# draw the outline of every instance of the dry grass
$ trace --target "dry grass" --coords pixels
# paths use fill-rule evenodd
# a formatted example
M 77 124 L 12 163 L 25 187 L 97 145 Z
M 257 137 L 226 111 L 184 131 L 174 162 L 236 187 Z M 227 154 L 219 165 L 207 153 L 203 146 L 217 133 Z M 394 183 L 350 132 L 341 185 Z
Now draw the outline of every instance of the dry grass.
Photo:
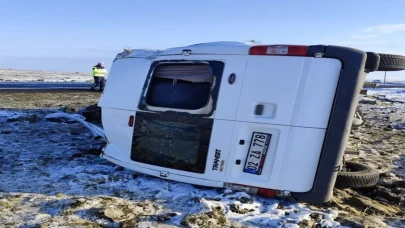
M 50 108 L 64 107 L 66 106 L 77 109 L 88 105 L 97 103 L 100 97 L 101 93 L 97 92 L 79 91 L 46 91 L 38 92 L 26 91 L 22 92 L 8 91 L 0 91 L 0 108 L 15 109 L 27 109 Z

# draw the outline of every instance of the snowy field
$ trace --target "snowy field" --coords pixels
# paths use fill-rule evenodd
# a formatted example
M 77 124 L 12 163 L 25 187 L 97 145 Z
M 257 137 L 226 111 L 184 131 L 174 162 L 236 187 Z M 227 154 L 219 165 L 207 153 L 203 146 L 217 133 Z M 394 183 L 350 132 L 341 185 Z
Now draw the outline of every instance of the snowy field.
M 390 124 L 384 127 L 386 131 L 387 130 L 392 129 L 395 131 L 402 132 L 402 135 L 405 135 L 405 116 L 403 110 L 405 110 L 405 88 L 378 88 L 374 89 L 368 89 L 367 97 L 363 97 L 359 100 L 361 104 L 372 104 L 367 106 L 363 106 L 362 110 L 367 115 L 372 114 L 375 110 L 379 110 L 378 115 L 372 116 L 372 121 L 379 122 L 377 121 L 381 118 L 389 120 Z M 400 179 L 405 179 L 405 146 L 402 148 L 400 148 L 402 154 L 393 155 L 389 158 L 392 162 L 392 166 L 389 168 L 395 168 L 394 172 L 398 175 Z M 389 151 L 393 149 L 392 144 L 386 146 L 382 144 L 379 147 L 380 150 Z M 375 158 L 374 162 L 369 161 L 375 165 L 371 164 L 374 168 L 378 168 L 378 164 L 376 161 L 386 158 L 383 156 L 379 156 L 379 158 Z M 402 145 L 405 141 L 405 137 L 399 139 Z M 364 155 L 368 157 L 369 154 L 362 154 Z M 380 125 L 382 123 L 376 123 L 376 125 Z M 377 151 L 372 151 L 370 152 L 374 153 Z
M 48 110 L 34 110 L 25 112 L 13 111 L 0 111 L 0 146 L 1 150 L 0 195 L 0 225 L 16 227 L 40 224 L 57 227 L 85 226 L 92 224 L 106 225 L 108 227 L 119 227 L 127 223 L 136 223 L 140 227 L 163 225 L 172 226 L 200 224 L 206 227 L 238 226 L 265 227 L 306 227 L 316 220 L 327 227 L 339 227 L 337 222 L 332 221 L 337 217 L 337 211 L 319 210 L 312 210 L 304 205 L 250 196 L 245 193 L 219 189 L 205 189 L 186 184 L 178 183 L 147 176 L 127 170 L 101 159 L 97 155 L 103 143 L 92 139 L 90 132 L 80 124 L 67 122 L 53 122 L 45 119 L 46 115 L 56 111 Z
M 224 189 L 206 188 L 151 177 L 122 168 L 98 157 L 104 142 L 94 139 L 86 127 L 72 121 L 47 119 L 46 115 L 62 111 L 57 109 L 13 110 L 0 110 L 0 227 L 222 227 L 364 227 L 357 223 L 350 223 L 346 220 L 355 212 L 340 210 L 333 204 L 322 206 L 299 204 L 279 200 L 262 198 Z M 388 112 L 404 113 L 405 89 L 376 89 L 369 92 L 368 98 L 362 98 L 362 109 L 366 111 L 366 116 Z M 405 176 L 402 169 L 405 162 L 403 150 L 392 162 L 381 168 L 382 172 L 389 172 L 387 182 L 403 180 Z M 376 216 L 370 218 L 374 227 L 405 227 L 405 222 L 396 217 L 387 218 Z M 398 115 L 393 123 L 395 137 L 403 131 L 400 124 L 405 122 L 402 115 Z M 369 140 L 367 134 L 361 132 L 368 130 L 365 126 L 354 135 Z M 360 158 L 370 158 L 373 162 L 379 154 L 372 158 L 364 148 Z M 396 207 L 387 207 L 387 211 L 396 214 Z M 370 117 L 371 121 L 384 124 L 378 118 Z
M 373 89 L 369 88 L 367 92 L 367 95 L 372 96 L 383 96 L 387 98 L 388 99 L 392 99 L 398 101 L 400 106 L 403 103 L 405 103 L 405 88 L 377 88 Z
M 12 82 L 92 82 L 93 78 L 91 72 L 91 66 L 89 66 L 89 73 L 83 72 L 56 72 L 52 71 L 32 70 L 24 70 L 4 69 L 0 69 L 0 82 L 4 81 L 5 82 L 9 81 Z

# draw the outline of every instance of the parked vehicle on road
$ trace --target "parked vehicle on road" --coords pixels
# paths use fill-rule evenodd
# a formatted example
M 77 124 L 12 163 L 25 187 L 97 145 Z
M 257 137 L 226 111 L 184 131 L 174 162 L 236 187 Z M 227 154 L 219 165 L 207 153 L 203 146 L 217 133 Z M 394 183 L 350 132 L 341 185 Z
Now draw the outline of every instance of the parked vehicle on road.
M 214 42 L 162 50 L 126 50 L 118 55 L 113 63 L 107 84 L 98 104 L 102 109 L 102 122 L 108 142 L 101 156 L 114 163 L 136 171 L 162 178 L 199 185 L 236 189 L 267 196 L 286 196 L 302 202 L 321 203 L 329 200 L 339 171 L 343 166 L 343 156 L 362 87 L 367 73 L 375 71 L 381 67 L 379 54 L 346 47 L 318 45 L 312 46 L 288 45 L 263 45 L 234 42 Z

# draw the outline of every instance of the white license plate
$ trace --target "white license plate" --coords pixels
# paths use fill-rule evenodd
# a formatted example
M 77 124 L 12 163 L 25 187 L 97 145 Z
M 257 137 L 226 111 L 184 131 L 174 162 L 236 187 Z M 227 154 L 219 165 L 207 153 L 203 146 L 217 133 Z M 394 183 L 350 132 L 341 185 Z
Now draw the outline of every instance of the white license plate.
M 248 153 L 246 158 L 244 167 L 243 172 L 248 173 L 259 175 L 261 175 L 263 167 L 267 153 L 270 141 L 272 135 L 270 134 L 257 132 L 253 132 L 251 141 Z

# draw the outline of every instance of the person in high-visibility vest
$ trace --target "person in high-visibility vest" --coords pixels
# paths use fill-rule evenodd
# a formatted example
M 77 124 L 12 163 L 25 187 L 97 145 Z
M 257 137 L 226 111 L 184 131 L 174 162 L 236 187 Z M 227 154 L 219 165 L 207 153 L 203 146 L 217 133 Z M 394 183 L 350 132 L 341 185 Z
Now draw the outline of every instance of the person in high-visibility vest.
M 105 84 L 105 77 L 107 74 L 108 73 L 103 64 L 103 62 L 99 62 L 96 66 L 93 67 L 92 71 L 94 79 L 94 83 L 91 87 L 91 89 L 93 92 L 98 85 L 100 87 L 99 91 L 101 92 L 104 90 Z

